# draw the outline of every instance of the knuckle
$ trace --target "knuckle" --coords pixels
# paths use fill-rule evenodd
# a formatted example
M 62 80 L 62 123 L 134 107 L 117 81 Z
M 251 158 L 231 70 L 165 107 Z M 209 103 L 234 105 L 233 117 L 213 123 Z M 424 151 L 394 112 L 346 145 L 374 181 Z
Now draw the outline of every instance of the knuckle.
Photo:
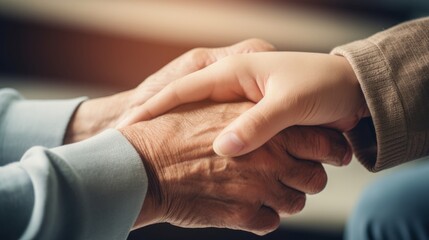
M 306 195 L 303 193 L 297 193 L 290 199 L 291 205 L 287 213 L 292 215 L 300 212 L 304 209 L 306 202 Z
M 260 236 L 262 236 L 274 231 L 279 227 L 280 223 L 280 217 L 274 217 L 269 221 L 261 222 L 260 225 L 255 227 L 254 233 Z
M 246 228 L 258 235 L 264 235 L 268 233 L 273 231 L 279 227 L 280 223 L 280 217 L 278 213 L 271 209 L 267 207 L 264 206 L 260 208 L 260 209 L 257 213 L 253 218 L 248 220 Z
M 315 143 L 318 146 L 314 148 L 314 155 L 320 158 L 322 162 L 331 164 L 336 165 L 341 165 L 343 156 L 347 151 L 348 146 L 347 142 L 342 134 L 334 130 L 318 129 L 319 130 L 318 134 L 315 134 L 316 138 Z
M 275 50 L 275 47 L 273 45 L 266 41 L 258 38 L 253 38 L 246 40 L 242 43 L 244 44 L 245 48 L 244 52 L 248 52 L 267 51 L 271 51 Z
M 236 218 L 235 220 L 245 226 L 249 225 L 254 217 L 255 217 L 258 209 L 259 208 L 252 204 L 248 204 L 239 206 L 236 212 Z
M 292 126 L 288 128 L 283 130 L 279 133 L 273 138 L 274 142 L 275 143 L 285 151 L 293 150 L 296 152 L 300 152 L 305 151 L 307 145 L 312 144 L 309 140 L 305 135 L 305 131 L 302 131 L 302 127 Z M 309 127 L 306 128 L 310 129 Z
M 328 178 L 326 173 L 322 165 L 322 164 L 303 160 L 304 162 L 301 166 L 297 167 L 295 171 L 293 171 L 291 177 L 286 179 L 282 181 L 287 183 L 288 179 L 296 178 L 293 181 L 295 188 L 304 193 L 311 194 L 315 194 L 320 192 L 326 187 Z
M 203 68 L 210 64 L 212 61 L 208 48 L 194 48 L 186 53 L 186 57 L 188 58 L 188 61 L 199 64 L 200 65 L 199 68 Z
M 196 59 L 202 57 L 200 56 L 205 56 L 207 53 L 207 49 L 205 48 L 195 48 L 187 52 L 187 56 L 192 59 Z
M 318 164 L 317 164 L 315 168 L 307 175 L 308 177 L 306 181 L 307 189 L 308 187 L 308 193 L 311 194 L 319 193 L 320 192 L 326 187 L 328 178 L 326 173 L 322 165 Z

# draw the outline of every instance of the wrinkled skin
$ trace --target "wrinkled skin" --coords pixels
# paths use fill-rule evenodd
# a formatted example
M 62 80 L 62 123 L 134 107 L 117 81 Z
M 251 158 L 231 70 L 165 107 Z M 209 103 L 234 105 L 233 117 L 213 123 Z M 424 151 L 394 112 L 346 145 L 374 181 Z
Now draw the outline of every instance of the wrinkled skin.
M 120 129 L 123 134 L 133 145 L 141 156 L 149 178 L 149 188 L 140 214 L 134 228 L 160 222 L 165 222 L 184 227 L 222 227 L 249 231 L 260 235 L 273 231 L 279 226 L 280 216 L 287 216 L 301 211 L 305 204 L 305 193 L 318 193 L 325 187 L 327 180 L 326 174 L 320 162 L 324 162 L 334 165 L 341 165 L 349 150 L 347 143 L 342 135 L 332 130 L 314 127 L 293 127 L 285 130 L 257 150 L 238 158 L 223 157 L 216 155 L 212 148 L 212 143 L 217 134 L 234 119 L 254 105 L 251 103 L 217 104 L 200 103 L 183 106 L 170 113 L 146 122 L 142 122 Z

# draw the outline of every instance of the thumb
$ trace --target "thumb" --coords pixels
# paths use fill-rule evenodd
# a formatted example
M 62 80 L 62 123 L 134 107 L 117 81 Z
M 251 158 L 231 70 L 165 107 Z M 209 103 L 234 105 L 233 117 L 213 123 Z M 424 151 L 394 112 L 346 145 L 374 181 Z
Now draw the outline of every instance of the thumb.
M 280 109 L 275 103 L 270 102 L 267 98 L 263 98 L 261 101 L 241 115 L 222 131 L 214 141 L 213 146 L 214 151 L 219 155 L 233 157 L 242 155 L 252 151 L 263 145 L 283 129 L 291 125 L 282 116 Z

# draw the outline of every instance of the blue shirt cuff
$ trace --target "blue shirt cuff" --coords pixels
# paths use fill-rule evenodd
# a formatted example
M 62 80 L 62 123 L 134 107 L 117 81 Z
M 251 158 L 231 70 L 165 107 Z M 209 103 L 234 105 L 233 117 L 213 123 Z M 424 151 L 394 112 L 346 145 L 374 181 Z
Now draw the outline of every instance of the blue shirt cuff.
M 16 92 L 11 90 L 13 96 L 8 99 L 9 103 L 2 106 L 7 108 L 3 113 L 1 118 L 0 133 L 0 161 L 3 165 L 12 162 L 18 161 L 27 150 L 32 147 L 37 145 L 49 148 L 62 145 L 65 133 L 69 122 L 79 104 L 87 98 L 82 97 L 70 100 L 25 100 Z
M 84 141 L 51 149 L 37 147 L 30 150 L 25 154 L 21 162 L 33 182 L 35 199 L 33 213 L 23 238 L 34 238 L 41 239 L 71 236 L 77 239 L 126 239 L 142 208 L 148 185 L 148 181 L 143 164 L 139 155 L 133 147 L 119 131 L 111 129 Z M 39 158 L 39 162 L 34 160 Z

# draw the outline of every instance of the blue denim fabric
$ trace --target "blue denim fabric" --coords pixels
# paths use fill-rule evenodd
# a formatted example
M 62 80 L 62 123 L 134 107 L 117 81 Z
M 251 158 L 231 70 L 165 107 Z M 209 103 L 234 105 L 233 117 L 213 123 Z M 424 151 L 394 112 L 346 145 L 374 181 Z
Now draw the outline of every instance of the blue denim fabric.
M 345 240 L 418 240 L 429 239 L 429 158 L 421 162 L 412 166 L 400 170 L 390 175 L 383 177 L 373 184 L 369 186 L 363 194 L 346 227 L 345 236 Z

